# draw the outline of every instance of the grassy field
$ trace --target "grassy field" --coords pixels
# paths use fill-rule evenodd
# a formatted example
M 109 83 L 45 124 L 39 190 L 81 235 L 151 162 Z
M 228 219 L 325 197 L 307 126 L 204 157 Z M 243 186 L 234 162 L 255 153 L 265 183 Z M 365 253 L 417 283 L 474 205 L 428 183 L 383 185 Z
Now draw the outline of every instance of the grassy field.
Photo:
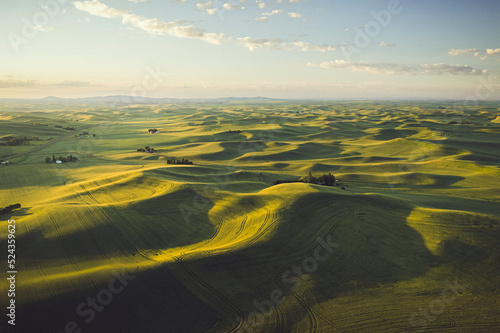
M 16 327 L 10 326 L 2 313 L 1 326 L 13 332 L 176 332 L 492 332 L 499 330 L 500 296 L 500 104 L 494 102 L 463 108 L 460 102 L 307 102 L 275 101 L 267 103 L 196 103 L 102 107 L 83 105 L 1 105 L 0 110 L 0 145 L 12 137 L 37 137 L 28 145 L 0 146 L 0 158 L 12 164 L 0 167 L 0 208 L 19 202 L 23 207 L 0 217 L 2 258 L 7 257 L 8 219 L 16 220 Z M 302 183 L 273 184 L 277 180 L 297 179 L 310 173 L 316 176 L 332 172 L 342 185 L 333 187 Z M 44 163 L 51 156 L 78 156 L 76 162 Z M 0 289 L 2 304 L 7 304 L 9 284 L 4 278 Z M 70 136 L 35 151 L 9 158 L 73 132 Z M 166 164 L 171 157 L 193 161 L 193 165 Z M 155 147 L 156 153 L 137 152 L 137 148 Z M 158 128 L 160 134 L 148 134 L 148 128 Z M 9 272 L 5 259 L 0 270 Z

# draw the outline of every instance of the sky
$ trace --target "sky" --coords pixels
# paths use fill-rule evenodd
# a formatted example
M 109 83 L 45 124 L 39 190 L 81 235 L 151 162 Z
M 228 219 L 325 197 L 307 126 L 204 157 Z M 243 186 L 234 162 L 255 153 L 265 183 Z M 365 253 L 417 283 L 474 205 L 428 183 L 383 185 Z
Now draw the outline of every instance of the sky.
M 118 95 L 181 98 L 253 97 L 258 96 L 285 99 L 430 99 L 481 100 L 500 99 L 500 1 L 494 0 L 270 0 L 113 0 L 72 1 L 67 0 L 0 1 L 0 98 L 84 97 Z

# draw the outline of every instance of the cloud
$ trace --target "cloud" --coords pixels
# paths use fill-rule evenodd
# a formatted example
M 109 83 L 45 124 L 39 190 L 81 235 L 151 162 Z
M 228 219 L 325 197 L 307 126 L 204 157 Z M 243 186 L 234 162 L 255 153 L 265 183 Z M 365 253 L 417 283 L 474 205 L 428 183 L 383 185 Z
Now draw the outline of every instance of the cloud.
M 383 41 L 382 40 L 379 44 L 379 46 L 384 47 L 395 47 L 396 45 L 397 44 L 391 43 L 387 43 Z
M 203 11 L 208 9 L 208 8 L 212 7 L 213 3 L 212 1 L 204 2 L 206 1 L 200 1 L 196 3 L 196 5 L 197 9 Z
M 266 39 L 262 38 L 243 37 L 239 38 L 225 37 L 223 33 L 208 33 L 204 29 L 189 25 L 184 21 L 178 21 L 166 22 L 156 18 L 150 19 L 134 14 L 129 11 L 112 8 L 96 0 L 90 1 L 77 1 L 73 3 L 76 8 L 92 15 L 107 18 L 120 18 L 122 23 L 130 25 L 154 35 L 168 35 L 181 38 L 190 38 L 199 39 L 209 43 L 219 45 L 230 41 L 251 51 L 258 49 L 267 49 L 293 51 L 313 51 L 322 52 L 333 51 L 336 47 L 332 45 L 322 44 L 316 44 L 300 41 L 287 41 L 277 38 Z M 211 15 L 216 14 L 218 8 L 211 8 L 215 5 L 213 1 L 198 1 L 196 5 L 198 9 Z M 267 17 L 264 16 L 255 20 L 259 22 L 267 22 Z M 281 10 L 273 10 L 271 15 L 276 15 L 282 12 Z M 243 4 L 246 0 L 239 0 Z M 243 7 L 235 7 L 243 9 Z
M 322 52 L 333 51 L 337 48 L 335 46 L 324 44 L 313 44 L 306 42 L 300 41 L 296 41 L 288 42 L 278 38 L 271 39 L 244 37 L 236 39 L 236 44 L 247 48 L 251 51 L 258 49 L 271 49 L 275 50 L 298 51 L 317 51 Z
M 96 0 L 91 1 L 86 1 L 82 2 L 78 1 L 73 2 L 73 5 L 78 9 L 92 15 L 107 18 L 113 18 L 120 17 L 128 12 L 128 11 L 111 8 L 104 4 Z
M 469 53 L 473 53 L 475 57 L 476 56 L 479 56 L 479 52 L 478 50 L 474 48 L 462 49 L 456 49 L 452 48 L 448 53 L 449 55 L 454 56 L 458 56 L 463 55 Z
M 39 82 L 35 80 L 16 80 L 10 79 L 8 80 L 0 80 L 0 89 L 3 88 L 22 88 L 39 86 Z
M 500 48 L 496 48 L 498 49 L 487 49 L 486 51 L 488 56 L 489 55 L 500 55 Z
M 255 18 L 255 22 L 256 21 L 263 23 L 267 23 L 268 22 L 268 18 L 266 17 L 261 17 L 259 18 Z
M 234 10 L 232 9 L 236 10 L 241 8 L 240 6 L 231 4 L 229 3 L 224 3 L 222 7 L 226 10 Z
M 128 11 L 111 8 L 105 5 L 96 0 L 91 1 L 79 2 L 78 1 L 73 3 L 76 8 L 92 15 L 108 18 L 122 18 L 122 24 L 129 24 L 150 34 L 159 35 L 168 35 L 181 38 L 189 38 L 200 39 L 209 43 L 218 45 L 222 43 L 223 34 L 211 33 L 207 33 L 204 29 L 198 28 L 192 25 L 185 25 L 184 21 L 165 22 L 155 18 L 153 19 L 148 19 L 141 16 L 129 13 Z M 200 1 L 197 5 L 201 3 Z
M 266 16 L 271 16 L 279 14 L 283 12 L 283 10 L 279 9 L 280 10 L 276 9 L 269 12 L 265 12 L 261 15 Z
M 147 2 L 150 0 L 127 0 L 134 3 L 142 3 Z
M 90 84 L 89 82 L 81 81 L 75 81 L 68 80 L 58 83 L 54 84 L 51 86 L 64 87 L 82 87 L 89 86 Z
M 294 18 L 300 18 L 303 16 L 299 13 L 293 12 L 289 12 L 288 15 L 289 17 Z
M 298 41 L 294 41 L 289 43 L 298 50 L 303 51 L 317 51 L 322 52 L 333 51 L 337 48 L 336 47 L 332 45 L 322 44 L 312 44 L 307 42 Z
M 23 80 L 9 79 L 7 80 L 0 80 L 0 88 L 31 88 L 35 87 L 40 88 L 48 88 L 57 87 L 62 88 L 83 87 L 90 86 L 90 83 L 85 81 L 77 81 L 67 80 L 57 83 L 40 82 L 35 80 L 29 80 L 31 79 Z
M 434 64 L 412 65 L 403 65 L 392 63 L 370 63 L 362 61 L 353 62 L 342 60 L 333 60 L 335 61 L 324 62 L 319 64 L 309 63 L 306 66 L 317 67 L 328 69 L 334 69 L 336 68 L 349 70 L 353 72 L 363 72 L 380 75 L 415 75 L 419 74 L 428 75 L 441 75 L 445 74 L 458 75 L 483 75 L 487 74 L 487 71 L 478 69 L 465 65 Z
M 206 9 L 206 13 L 210 15 L 215 15 L 217 12 L 217 8 L 208 8 L 210 9 Z

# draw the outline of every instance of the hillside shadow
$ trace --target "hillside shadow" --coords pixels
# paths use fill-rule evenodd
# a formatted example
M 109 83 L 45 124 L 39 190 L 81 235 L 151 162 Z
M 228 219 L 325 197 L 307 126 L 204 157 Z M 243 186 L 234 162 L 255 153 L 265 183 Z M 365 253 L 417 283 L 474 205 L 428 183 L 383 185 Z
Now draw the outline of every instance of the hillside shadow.
M 224 150 L 219 152 L 200 155 L 200 158 L 209 161 L 226 161 L 231 160 L 244 155 L 248 153 L 261 152 L 267 147 L 266 144 L 260 141 L 226 141 L 220 142 L 220 146 Z
M 18 294 L 16 329 L 20 332 L 90 332 L 98 333 L 123 332 L 177 333 L 182 332 L 203 332 L 208 328 L 217 324 L 220 319 L 217 312 L 212 309 L 190 290 L 165 266 L 139 272 L 137 269 L 111 269 L 100 276 L 93 276 L 94 281 L 91 285 L 86 278 L 81 278 L 78 283 L 69 288 L 63 289 L 63 285 L 59 285 L 60 289 L 52 288 L 57 291 L 57 295 L 53 295 L 49 298 L 33 301 L 26 297 L 27 290 Z M 124 283 L 114 277 L 118 276 L 125 277 Z M 94 307 L 87 302 L 92 299 L 96 302 Z M 105 304 L 99 303 L 99 299 L 103 299 Z M 68 330 L 68 326 L 76 328 Z
M 307 316 L 304 306 L 310 308 L 355 291 L 362 290 L 409 280 L 425 275 L 431 268 L 439 266 L 442 261 L 428 250 L 422 237 L 417 231 L 407 225 L 406 219 L 412 211 L 413 207 L 406 203 L 387 199 L 386 197 L 370 195 L 343 196 L 336 193 L 337 189 L 330 189 L 319 193 L 307 194 L 294 203 L 270 239 L 264 243 L 220 256 L 217 260 L 225 269 L 244 280 L 250 285 L 256 286 L 255 294 L 248 299 L 268 300 L 273 290 L 282 291 L 286 304 L 285 322 L 292 327 Z M 335 244 L 328 250 L 321 247 L 317 237 Z M 258 310 L 251 303 L 242 305 L 244 308 Z M 315 251 L 321 254 L 322 260 L 317 259 Z M 301 304 L 297 303 L 296 296 L 304 300 Z M 206 262 L 213 259 L 199 259 Z
M 28 226 L 30 233 L 22 233 L 17 236 L 19 243 L 30 244 L 30 246 L 19 247 L 17 251 L 20 256 L 28 259 L 37 258 L 42 261 L 61 260 L 67 260 L 71 257 L 78 262 L 92 261 L 97 258 L 120 254 L 125 257 L 144 256 L 153 258 L 161 254 L 164 250 L 197 243 L 212 237 L 217 232 L 208 217 L 208 211 L 214 207 L 213 202 L 203 197 L 198 193 L 189 189 L 185 189 L 149 199 L 142 200 L 128 207 L 103 206 L 99 208 L 90 208 L 83 205 L 77 208 L 73 205 L 59 206 L 53 209 L 61 211 L 67 209 L 79 210 L 76 216 L 88 215 L 98 219 L 87 221 L 87 227 L 70 232 L 63 232 L 71 222 L 61 213 L 54 211 L 51 214 L 53 221 L 48 219 L 37 221 L 37 226 Z M 64 233 L 56 237 L 58 230 Z M 28 219 L 22 223 L 31 223 Z

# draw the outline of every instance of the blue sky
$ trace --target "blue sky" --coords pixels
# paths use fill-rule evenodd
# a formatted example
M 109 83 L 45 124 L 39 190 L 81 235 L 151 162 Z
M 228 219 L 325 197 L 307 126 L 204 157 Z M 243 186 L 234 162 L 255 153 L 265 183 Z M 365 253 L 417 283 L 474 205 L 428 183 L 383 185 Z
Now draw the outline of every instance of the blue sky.
M 321 0 L 104 0 L 80 1 L 57 0 L 29 1 L 0 3 L 0 98 L 38 98 L 53 95 L 61 97 L 80 97 L 122 94 L 155 97 L 197 98 L 234 96 L 241 97 L 264 96 L 279 98 L 432 98 L 455 99 L 500 99 L 500 36 L 500 1 L 368 0 L 349 1 Z

